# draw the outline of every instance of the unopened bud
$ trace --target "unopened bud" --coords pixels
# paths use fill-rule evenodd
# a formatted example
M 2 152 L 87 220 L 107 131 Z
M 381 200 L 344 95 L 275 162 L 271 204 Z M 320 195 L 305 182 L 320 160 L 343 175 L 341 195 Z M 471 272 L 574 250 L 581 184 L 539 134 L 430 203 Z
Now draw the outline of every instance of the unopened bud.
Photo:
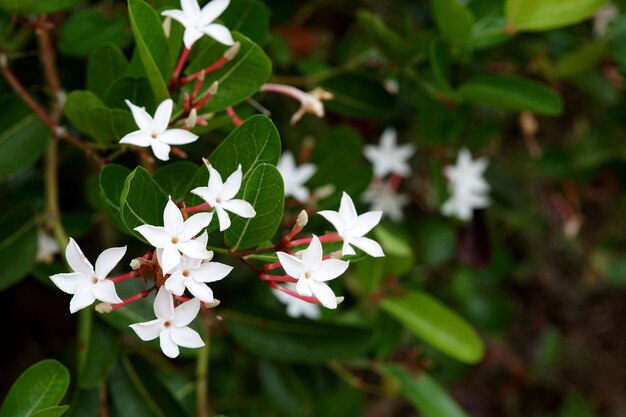
M 214 81 L 211 85 L 208 90 L 208 93 L 213 96 L 217 93 L 218 89 L 219 83 L 218 81 Z
M 67 135 L 68 133 L 67 129 L 65 127 L 61 126 L 57 126 L 53 129 L 55 137 L 63 137 Z
M 221 303 L 220 300 L 216 299 L 214 299 L 210 302 L 205 302 L 204 305 L 207 308 L 214 308 L 218 306 Z
M 202 159 L 204 163 L 207 168 L 207 169 L 211 167 L 211 163 L 207 160 L 209 159 L 203 158 Z
M 344 300 L 344 297 L 343 296 L 339 296 L 337 297 L 336 298 L 337 304 L 341 304 Z
M 521 112 L 519 116 L 519 121 L 520 127 L 522 131 L 525 136 L 534 136 L 538 133 L 539 126 L 537 121 L 533 114 L 529 112 Z
M 171 33 L 171 24 L 172 20 L 171 17 L 167 16 L 164 20 L 162 24 L 163 30 L 166 38 L 169 38 Z
M 237 42 L 234 44 L 224 52 L 223 56 L 226 60 L 230 61 L 237 55 L 239 51 L 241 46 L 239 42 Z
M 333 184 L 327 184 L 316 189 L 313 193 L 314 199 L 318 200 L 326 198 L 330 196 L 334 193 L 336 188 Z
M 113 311 L 112 305 L 108 303 L 100 303 L 95 306 L 95 309 L 98 313 L 103 314 L 107 314 Z
M 307 210 L 302 210 L 299 214 L 296 220 L 296 225 L 300 228 L 301 228 L 305 227 L 308 222 L 309 218 L 308 217 L 308 213 L 305 211 Z
M 131 269 L 136 270 L 140 268 L 141 264 L 141 258 L 136 258 L 132 260 L 131 259 L 130 265 Z
M 197 122 L 197 111 L 194 107 L 185 121 L 185 126 L 190 129 L 195 127 Z
M 339 251 L 335 251 L 330 254 L 330 258 L 335 259 L 341 259 L 343 255 L 341 250 L 337 250 Z
M 8 60 L 6 54 L 2 53 L 0 53 L 0 67 L 4 68 L 8 66 Z

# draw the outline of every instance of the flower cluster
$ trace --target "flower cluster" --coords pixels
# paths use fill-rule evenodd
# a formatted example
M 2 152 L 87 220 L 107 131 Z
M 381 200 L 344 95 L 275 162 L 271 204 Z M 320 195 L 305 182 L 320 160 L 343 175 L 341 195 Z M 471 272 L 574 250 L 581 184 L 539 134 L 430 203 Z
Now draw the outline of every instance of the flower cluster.
M 467 149 L 464 148 L 459 151 L 457 158 L 456 165 L 452 166 L 445 166 L 444 173 L 449 182 L 450 198 L 446 201 L 442 207 L 442 212 L 446 215 L 451 216 L 455 216 L 462 220 L 467 221 L 471 219 L 474 209 L 484 208 L 489 205 L 489 186 L 483 177 L 484 172 L 488 165 L 488 160 L 484 157 L 473 160 L 471 154 Z

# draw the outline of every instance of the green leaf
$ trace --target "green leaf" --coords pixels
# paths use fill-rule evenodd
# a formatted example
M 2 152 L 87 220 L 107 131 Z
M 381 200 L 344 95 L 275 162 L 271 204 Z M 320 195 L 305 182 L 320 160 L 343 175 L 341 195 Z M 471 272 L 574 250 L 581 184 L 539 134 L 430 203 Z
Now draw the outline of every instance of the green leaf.
M 255 354 L 260 356 L 272 358 L 278 361 L 290 362 L 325 363 L 330 360 L 346 360 L 360 357 L 369 349 L 372 336 L 370 329 L 361 327 L 293 319 L 265 311 L 239 310 L 226 310 L 221 313 L 231 334 L 240 345 Z
M 102 143 L 113 143 L 117 142 L 128 133 L 137 130 L 137 126 L 129 110 L 115 109 L 110 109 L 104 106 L 97 106 L 87 111 L 87 117 L 93 138 Z
M 235 58 L 218 70 L 206 75 L 203 89 L 207 90 L 214 81 L 219 81 L 218 93 L 208 102 L 202 111 L 216 112 L 237 104 L 256 93 L 264 83 L 268 82 L 272 69 L 271 62 L 260 47 L 242 34 L 234 32 L 233 37 L 235 41 L 240 42 L 241 46 L 239 51 Z M 227 47 L 206 37 L 198 42 L 197 52 L 192 52 L 192 61 L 184 73 L 189 74 L 202 70 L 221 58 Z
M 462 85 L 458 90 L 458 95 L 464 99 L 500 108 L 518 111 L 530 111 L 536 113 L 548 115 L 559 115 L 563 110 L 563 102 L 561 97 L 553 90 L 544 84 L 534 81 L 515 76 L 502 75 L 500 76 L 481 76 Z
M 139 106 L 148 109 L 155 109 L 155 103 L 150 84 L 147 78 L 128 75 L 117 79 L 114 82 L 107 91 L 105 101 L 106 106 L 112 108 L 120 108 L 128 111 L 128 107 L 125 102 L 125 99 Z
M 395 98 L 385 90 L 379 82 L 362 73 L 351 73 L 337 76 L 326 80 L 321 83 L 321 86 L 334 94 L 334 99 L 325 102 L 323 106 L 341 115 L 358 118 L 369 118 L 380 119 L 391 116 L 396 106 Z
M 131 170 L 121 165 L 115 164 L 108 164 L 101 169 L 99 177 L 99 188 L 101 199 L 106 210 L 118 227 L 122 230 L 126 231 L 125 224 L 121 221 L 120 206 L 121 196 L 123 191 L 126 178 L 130 175 Z
M 607 43 L 602 41 L 587 44 L 563 56 L 559 61 L 557 65 L 557 69 L 560 75 L 564 77 L 572 77 L 581 74 L 594 68 L 603 57 L 607 49 Z
M 93 319 L 93 314 L 89 319 L 91 322 L 91 332 L 86 344 L 82 346 L 79 352 L 78 371 L 78 386 L 83 389 L 96 388 L 107 379 L 117 362 L 120 349 L 120 339 L 117 333 L 97 319 Z
M 228 7 L 220 17 L 220 20 L 232 31 L 238 32 L 246 36 L 256 43 L 260 45 L 264 44 L 268 38 L 269 22 L 269 15 L 268 8 L 263 2 L 256 0 L 231 0 Z
M 120 14 L 105 15 L 97 9 L 87 9 L 69 15 L 61 27 L 59 43 L 59 50 L 64 54 L 83 58 L 91 56 L 93 51 L 97 48 L 108 43 L 112 43 L 122 49 L 128 46 L 132 40 L 128 33 L 126 19 Z
M 159 17 L 149 4 L 141 0 L 129 0 L 128 5 L 130 21 L 140 58 L 151 86 L 156 101 L 160 103 L 169 97 L 166 81 L 168 80 L 173 70 L 173 64 L 171 59 L 167 42 Z
M 469 9 L 457 0 L 432 0 L 433 14 L 434 19 L 443 37 L 449 42 L 455 44 L 463 43 L 469 39 L 474 21 L 474 17 Z
M 505 12 L 508 24 L 514 31 L 543 31 L 566 26 L 580 22 L 592 16 L 597 9 L 607 4 L 607 0 L 507 0 L 505 4 Z
M 87 67 L 87 89 L 91 91 L 103 100 L 109 88 L 119 77 L 125 74 L 128 66 L 128 62 L 122 51 L 114 44 L 104 44 L 93 51 L 89 59 Z
M 97 389 L 87 390 L 75 389 L 72 394 L 69 411 L 65 417 L 99 417 L 99 410 L 98 410 L 100 401 L 99 394 L 100 389 L 96 388 Z
M 35 13 L 39 14 L 48 13 L 70 8 L 85 0 L 49 0 L 45 1 L 31 0 L 0 0 L 0 9 L 10 13 L 32 14 Z
M 434 77 L 439 87 L 448 94 L 452 91 L 450 83 L 450 60 L 446 49 L 441 42 L 431 42 L 429 49 L 429 59 Z
M 93 136 L 91 121 L 89 117 L 90 110 L 103 106 L 103 104 L 99 97 L 89 91 L 74 90 L 68 95 L 64 107 L 64 114 L 75 127 L 81 132 Z
M 63 415 L 68 411 L 69 407 L 69 406 L 65 405 L 63 406 L 57 406 L 49 407 L 45 409 L 39 411 L 31 415 L 33 417 L 58 417 Z
M 28 417 L 41 410 L 57 405 L 64 396 L 69 384 L 69 372 L 62 364 L 55 360 L 48 359 L 38 362 L 30 367 L 20 375 L 11 388 L 4 401 L 0 410 L 0 417 Z
M 198 165 L 185 161 L 180 161 L 165 165 L 156 172 L 153 178 L 163 190 L 163 191 L 169 195 L 176 201 L 184 199 L 188 190 L 188 186 L 194 177 L 202 170 L 207 171 L 206 167 L 202 166 L 199 170 Z M 206 182 L 202 185 L 206 186 Z
M 365 10 L 358 10 L 356 16 L 358 23 L 366 34 L 383 54 L 396 63 L 400 65 L 406 62 L 414 54 L 414 47 L 403 37 L 390 27 L 377 15 Z
M 381 374 L 396 381 L 404 398 L 408 400 L 423 417 L 470 417 L 467 413 L 463 411 L 450 395 L 439 385 L 437 381 L 425 372 L 421 371 L 416 378 L 405 369 L 397 365 L 380 365 L 380 372 Z
M 152 225 L 162 225 L 163 219 L 163 213 L 168 197 L 145 169 L 141 167 L 138 167 L 126 178 L 120 199 L 120 213 L 121 219 L 127 230 L 141 240 L 146 242 L 145 238 L 133 229 L 138 226 L 145 224 Z
M 268 240 L 275 234 L 282 219 L 284 199 L 284 189 L 282 177 L 278 170 L 272 165 L 263 163 L 257 166 L 252 173 L 246 184 L 242 198 L 250 203 L 256 212 L 254 218 L 247 219 L 236 216 L 232 221 L 231 227 L 227 229 L 224 235 L 225 243 L 234 250 L 252 248 Z
M 8 174 L 14 173 L 38 160 L 45 151 L 47 147 L 49 139 L 49 131 L 47 127 L 36 115 L 31 113 L 17 120 L 9 126 L 0 132 L 0 179 Z
M 484 346 L 481 340 L 474 330 L 456 313 L 433 297 L 423 292 L 414 291 L 408 293 L 402 298 L 389 298 L 382 301 L 381 306 L 385 311 L 400 322 L 419 338 L 446 354 L 460 361 L 471 364 L 479 362 L 484 354 Z
M 0 290 L 3 290 L 16 283 L 23 278 L 30 272 L 34 265 L 38 246 L 37 241 L 36 218 L 36 214 L 31 207 L 19 206 L 8 212 L 3 214 L 0 218 Z

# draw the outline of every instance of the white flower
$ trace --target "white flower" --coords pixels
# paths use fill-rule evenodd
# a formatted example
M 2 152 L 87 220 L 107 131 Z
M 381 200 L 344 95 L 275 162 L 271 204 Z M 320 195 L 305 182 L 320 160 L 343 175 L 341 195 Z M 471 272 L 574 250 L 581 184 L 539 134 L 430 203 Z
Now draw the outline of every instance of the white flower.
M 301 106 L 291 119 L 290 124 L 293 125 L 299 121 L 306 113 L 310 113 L 322 118 L 325 113 L 322 101 L 326 100 L 330 100 L 334 98 L 334 94 L 319 87 L 307 93 L 294 87 L 287 85 L 266 83 L 259 89 L 264 92 L 273 92 L 289 96 L 299 101 Z
M 35 259 L 38 263 L 39 262 L 49 263 L 53 261 L 55 255 L 59 253 L 60 251 L 57 241 L 46 232 L 43 229 L 39 228 L 37 232 L 37 251 Z
M 168 10 L 161 13 L 163 16 L 167 16 L 181 23 L 185 27 L 184 36 L 184 43 L 186 48 L 190 49 L 194 43 L 204 35 L 206 35 L 225 45 L 233 45 L 234 41 L 230 32 L 226 27 L 220 24 L 213 23 L 224 11 L 229 5 L 230 0 L 212 0 L 201 9 L 200 8 L 197 0 L 180 0 L 182 10 Z
M 191 216 L 185 221 L 179 209 L 170 198 L 164 210 L 163 219 L 164 226 L 142 225 L 135 228 L 135 230 L 145 237 L 148 242 L 156 248 L 163 250 L 158 252 L 158 258 L 164 274 L 170 273 L 181 262 L 181 253 L 193 258 L 202 259 L 208 258 L 211 254 L 206 250 L 206 242 L 201 239 L 192 239 L 208 226 L 213 216 L 213 213 L 201 213 Z
M 619 9 L 615 5 L 611 4 L 607 4 L 596 11 L 593 18 L 593 31 L 594 35 L 598 38 L 602 37 L 606 34 L 608 26 L 619 16 Z
M 241 165 L 223 182 L 220 174 L 207 162 L 206 164 L 209 171 L 208 187 L 198 187 L 190 191 L 202 198 L 208 204 L 214 208 L 217 214 L 221 232 L 230 227 L 231 221 L 226 211 L 228 211 L 245 218 L 251 218 L 255 216 L 256 212 L 250 203 L 244 200 L 232 198 L 237 195 L 241 186 L 242 176 L 242 169 Z
M 195 297 L 206 303 L 210 303 L 214 302 L 213 291 L 205 283 L 215 282 L 222 279 L 232 271 L 233 267 L 217 262 L 210 262 L 213 256 L 213 252 L 209 251 L 209 257 L 205 260 L 193 258 L 183 255 L 180 263 L 171 273 L 170 277 L 165 282 L 165 288 L 174 294 L 179 296 L 183 295 L 185 288 Z M 208 236 L 206 232 L 195 240 L 201 241 L 206 247 Z
M 314 235 L 308 248 L 302 251 L 301 259 L 284 252 L 276 252 L 281 265 L 288 275 L 297 279 L 296 290 L 298 294 L 309 297 L 313 296 L 319 300 L 322 305 L 328 308 L 333 309 L 337 307 L 337 300 L 334 293 L 326 282 L 336 278 L 345 272 L 349 265 L 349 262 L 335 259 L 322 260 L 323 256 L 322 246 L 317 236 Z
M 277 297 L 280 302 L 286 305 L 287 309 L 286 310 L 288 316 L 295 318 L 304 317 L 315 320 L 319 319 L 321 315 L 321 311 L 318 304 L 313 304 L 292 296 L 282 291 L 276 289 L 272 289 L 272 293 Z M 296 285 L 292 283 L 285 283 L 284 287 L 295 292 L 296 289 Z
M 295 159 L 292 153 L 287 151 L 283 153 L 277 167 L 283 179 L 284 185 L 284 191 L 285 197 L 291 196 L 303 204 L 308 201 L 310 193 L 308 188 L 304 184 L 313 176 L 317 169 L 315 165 L 311 164 L 303 164 L 298 167 L 296 164 Z
M 96 261 L 95 269 L 84 255 L 74 239 L 70 238 L 65 255 L 68 263 L 74 272 L 55 274 L 50 277 L 56 286 L 68 294 L 73 294 L 70 304 L 70 312 L 73 313 L 92 304 L 96 299 L 106 303 L 115 304 L 123 302 L 116 293 L 114 283 L 106 278 L 107 276 L 122 258 L 126 251 L 126 246 L 107 249 L 100 254 Z
M 408 203 L 409 199 L 407 195 L 399 192 L 390 186 L 389 181 L 373 181 L 362 197 L 362 201 L 371 204 L 371 209 L 377 211 L 381 211 L 394 222 L 400 222 L 404 217 L 402 210 Z
M 179 305 L 178 307 L 174 308 L 173 298 L 171 293 L 161 286 L 156 296 L 153 307 L 155 315 L 157 319 L 146 322 L 138 323 L 130 325 L 130 326 L 142 340 L 147 341 L 160 337 L 160 346 L 164 354 L 172 359 L 179 355 L 179 346 L 190 348 L 198 348 L 205 345 L 198 333 L 188 326 L 198 314 L 200 307 L 200 301 L 195 298 Z
M 381 178 L 392 173 L 402 177 L 406 177 L 410 174 L 411 170 L 407 162 L 415 151 L 415 147 L 411 144 L 397 145 L 397 137 L 396 130 L 392 128 L 387 128 L 382 135 L 378 146 L 368 145 L 364 146 L 364 152 L 365 156 L 373 165 L 374 177 Z
M 355 246 L 371 256 L 376 257 L 380 257 L 384 256 L 381 246 L 375 241 L 364 236 L 379 223 L 382 215 L 382 211 L 370 211 L 358 216 L 353 202 L 348 194 L 344 192 L 343 194 L 338 212 L 327 210 L 318 212 L 336 228 L 337 232 L 344 242 L 342 249 L 342 255 L 353 255 L 356 253 L 351 246 Z
M 450 216 L 454 216 L 466 221 L 471 219 L 474 209 L 483 208 L 489 206 L 489 197 L 488 199 L 489 186 L 483 177 L 484 172 L 488 165 L 488 160 L 484 157 L 473 160 L 471 154 L 467 149 L 464 148 L 459 151 L 457 158 L 456 165 L 444 167 L 444 173 L 449 182 L 448 186 L 451 193 L 450 198 L 446 201 L 442 207 L 443 214 Z
M 151 147 L 154 154 L 157 158 L 163 161 L 169 160 L 170 145 L 179 145 L 191 143 L 198 139 L 198 136 L 184 129 L 167 129 L 170 122 L 173 106 L 173 100 L 167 99 L 158 106 L 153 119 L 143 108 L 137 106 L 126 99 L 126 103 L 131 110 L 134 119 L 139 129 L 124 136 L 120 141 L 120 143 L 136 145 L 142 147 Z

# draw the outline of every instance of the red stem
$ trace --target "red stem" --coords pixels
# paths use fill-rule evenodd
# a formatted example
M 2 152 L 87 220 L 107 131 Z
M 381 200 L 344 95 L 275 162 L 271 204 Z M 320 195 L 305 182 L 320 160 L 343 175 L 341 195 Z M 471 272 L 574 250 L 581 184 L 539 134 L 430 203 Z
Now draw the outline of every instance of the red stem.
M 391 174 L 388 181 L 388 184 L 391 189 L 395 191 L 397 190 L 402 180 L 402 177 L 401 177 L 396 174 Z
M 259 276 L 260 279 L 266 281 L 285 282 L 289 282 L 294 283 L 298 282 L 298 279 L 292 277 L 287 275 L 280 275 L 282 276 L 275 275 L 271 275 L 263 273 L 262 272 Z
M 180 210 L 189 213 L 201 211 L 210 210 L 213 208 L 206 202 L 199 205 L 188 207 L 183 208 Z
M 184 65 L 189 55 L 190 51 L 191 50 L 185 47 L 182 51 L 175 69 L 170 82 L 171 85 L 175 85 L 178 84 L 178 79 Z
M 336 233 L 330 233 L 332 234 L 328 234 L 318 237 L 320 241 L 321 242 L 333 242 L 341 240 L 341 237 Z M 288 247 L 292 247 L 300 245 L 309 243 L 312 241 L 312 237 L 310 238 L 305 238 L 292 241 L 286 246 Z
M 268 286 L 275 289 L 279 290 L 294 297 L 307 302 L 314 304 L 321 304 L 319 300 L 317 298 L 313 297 L 309 297 L 303 296 L 299 294 L 280 285 L 273 281 L 267 281 Z
M 119 282 L 135 277 L 139 276 L 139 272 L 137 271 L 131 271 L 131 272 L 116 277 L 108 278 L 111 281 L 115 283 Z
M 228 114 L 231 118 L 233 122 L 236 126 L 240 126 L 243 122 L 243 120 L 237 115 L 232 107 L 228 107 L 226 110 Z
M 124 306 L 141 299 L 147 297 L 155 288 L 156 290 L 156 286 L 154 286 L 149 289 L 145 290 L 144 290 L 139 293 L 135 295 L 125 299 L 120 303 L 116 304 L 112 304 L 112 309 L 114 310 Z
M 184 85 L 202 76 L 215 71 L 219 69 L 229 62 L 226 58 L 222 57 L 216 61 L 212 64 L 204 69 L 185 77 L 180 80 L 180 85 Z
M 195 109 L 199 111 L 213 96 L 214 95 L 209 92 L 207 92 L 204 97 L 193 106 Z
M 270 271 L 277 268 L 281 267 L 283 265 L 279 262 L 275 262 L 277 263 L 266 264 L 264 267 L 265 272 L 266 271 Z

